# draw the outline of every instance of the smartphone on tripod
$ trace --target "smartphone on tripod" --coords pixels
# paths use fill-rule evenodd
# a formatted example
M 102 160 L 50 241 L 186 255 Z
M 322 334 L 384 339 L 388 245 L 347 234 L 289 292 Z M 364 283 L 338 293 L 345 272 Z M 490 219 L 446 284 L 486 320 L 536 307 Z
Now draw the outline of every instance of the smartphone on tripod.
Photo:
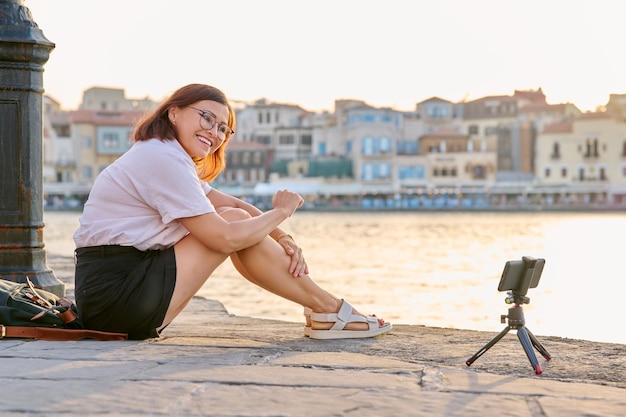
M 498 291 L 512 291 L 516 295 L 526 295 L 528 288 L 537 288 L 545 263 L 545 259 L 540 258 L 522 257 L 522 260 L 510 260 L 506 262 L 502 274 L 498 287 Z

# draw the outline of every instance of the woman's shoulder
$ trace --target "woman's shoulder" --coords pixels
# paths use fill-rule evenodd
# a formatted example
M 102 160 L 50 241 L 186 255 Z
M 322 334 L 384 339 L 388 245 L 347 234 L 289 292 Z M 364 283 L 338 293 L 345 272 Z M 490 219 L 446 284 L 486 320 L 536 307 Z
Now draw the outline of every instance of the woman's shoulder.
M 131 148 L 140 148 L 144 151 L 148 151 L 152 150 L 159 151 L 182 148 L 176 139 L 164 139 L 154 138 L 152 139 L 144 140 L 135 142 Z
M 176 157 L 187 160 L 192 163 L 192 161 L 180 144 L 174 139 L 163 139 L 165 140 L 154 138 L 156 139 L 151 139 L 134 143 L 130 150 L 134 154 L 138 154 L 141 158 L 156 159 Z
M 120 167 L 129 172 L 142 172 L 149 175 L 163 176 L 164 175 L 180 175 L 180 172 L 192 172 L 194 176 L 197 176 L 197 170 L 195 164 L 191 158 L 182 147 L 176 139 L 170 140 L 151 139 L 149 140 L 136 142 L 127 153 L 118 160 Z

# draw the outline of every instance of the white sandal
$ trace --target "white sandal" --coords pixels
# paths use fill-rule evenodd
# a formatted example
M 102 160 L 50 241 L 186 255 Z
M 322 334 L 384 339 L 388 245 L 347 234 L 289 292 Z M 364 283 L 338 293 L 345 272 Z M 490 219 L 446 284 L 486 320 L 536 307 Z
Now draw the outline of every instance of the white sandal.
M 309 333 L 309 337 L 313 339 L 337 339 L 360 338 L 367 338 L 377 336 L 389 332 L 392 328 L 391 323 L 385 323 L 382 327 L 375 316 L 364 316 L 353 314 L 353 308 L 349 303 L 344 300 L 338 313 L 311 313 L 311 320 L 318 322 L 332 322 L 334 323 L 330 329 L 326 330 L 318 330 L 310 328 Z M 346 324 L 354 322 L 368 323 L 369 330 L 344 330 Z

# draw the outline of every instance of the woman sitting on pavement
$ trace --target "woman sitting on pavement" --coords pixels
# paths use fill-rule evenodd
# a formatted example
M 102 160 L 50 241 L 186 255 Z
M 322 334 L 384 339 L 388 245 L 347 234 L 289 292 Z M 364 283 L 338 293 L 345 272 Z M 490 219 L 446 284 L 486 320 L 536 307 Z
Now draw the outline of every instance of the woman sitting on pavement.
M 286 190 L 277 191 L 272 200 L 273 209 L 263 212 L 249 203 L 214 189 L 209 185 L 225 168 L 225 148 L 235 129 L 235 114 L 224 94 L 217 88 L 201 84 L 192 84 L 181 88 L 137 125 L 134 135 L 134 144 L 128 151 L 98 175 L 80 218 L 80 225 L 74 236 L 76 247 L 75 296 L 79 314 L 87 328 L 105 331 L 124 332 L 132 339 L 156 337 L 185 307 L 217 267 L 229 257 L 237 270 L 249 281 L 275 294 L 304 306 L 306 319 L 305 334 L 316 339 L 365 338 L 389 332 L 393 326 L 383 320 L 360 314 L 347 303 L 319 287 L 308 274 L 308 267 L 301 250 L 292 237 L 278 227 L 304 203 L 300 195 Z

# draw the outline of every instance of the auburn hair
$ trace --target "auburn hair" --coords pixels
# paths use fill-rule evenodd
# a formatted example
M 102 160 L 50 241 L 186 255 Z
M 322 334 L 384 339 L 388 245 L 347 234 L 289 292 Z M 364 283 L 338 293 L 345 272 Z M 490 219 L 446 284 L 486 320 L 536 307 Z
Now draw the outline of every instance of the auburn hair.
M 155 110 L 144 117 L 137 125 L 133 135 L 135 142 L 157 138 L 161 140 L 177 140 L 174 127 L 169 118 L 169 109 L 173 107 L 184 107 L 203 100 L 215 101 L 228 107 L 228 126 L 235 132 L 235 113 L 223 92 L 215 87 L 203 84 L 189 84 L 177 90 Z M 202 158 L 193 158 L 198 171 L 198 176 L 201 180 L 211 182 L 226 168 L 225 151 L 228 142 L 232 134 L 228 133 L 224 141 L 217 151 Z

